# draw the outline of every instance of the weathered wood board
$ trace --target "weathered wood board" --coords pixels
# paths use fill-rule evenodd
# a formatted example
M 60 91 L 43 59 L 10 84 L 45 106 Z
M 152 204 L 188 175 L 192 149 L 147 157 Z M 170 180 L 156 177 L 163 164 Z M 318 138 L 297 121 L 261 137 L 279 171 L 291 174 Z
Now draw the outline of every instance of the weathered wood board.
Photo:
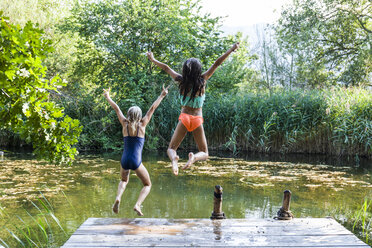
M 78 229 L 63 246 L 64 248 L 73 247 L 151 247 L 155 246 L 160 247 L 190 246 L 227 247 L 344 247 L 369 247 L 332 218 L 298 218 L 288 221 L 282 221 L 271 219 L 231 219 L 221 220 L 199 219 L 151 219 L 147 218 L 131 219 L 97 218 L 88 218 Z

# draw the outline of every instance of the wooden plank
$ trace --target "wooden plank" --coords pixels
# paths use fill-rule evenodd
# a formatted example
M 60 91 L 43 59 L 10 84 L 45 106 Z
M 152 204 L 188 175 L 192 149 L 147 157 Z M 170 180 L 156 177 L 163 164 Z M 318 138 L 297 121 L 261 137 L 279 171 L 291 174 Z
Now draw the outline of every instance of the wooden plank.
M 82 226 L 91 225 L 97 225 L 120 224 L 126 224 L 149 225 L 166 225 L 179 223 L 180 224 L 189 223 L 204 224 L 208 224 L 214 221 L 219 221 L 223 224 L 231 226 L 252 226 L 259 225 L 282 226 L 283 224 L 288 225 L 302 225 L 306 224 L 317 225 L 332 225 L 334 224 L 339 225 L 334 219 L 330 218 L 296 218 L 290 221 L 280 221 L 272 219 L 235 219 L 215 220 L 211 221 L 210 219 L 174 219 L 152 218 L 131 219 L 117 218 L 90 218 L 82 224 Z
M 321 228 L 326 229 L 347 230 L 334 220 L 330 218 L 308 219 L 310 218 L 300 219 L 296 219 L 289 221 L 280 221 L 268 219 L 258 220 L 250 220 L 248 219 L 244 220 L 238 219 L 216 220 L 212 221 L 209 219 L 181 219 L 177 220 L 157 219 L 96 219 L 90 218 L 79 228 L 87 228 L 90 226 L 94 226 L 95 228 L 99 228 L 99 226 L 109 226 L 113 227 L 118 225 L 129 228 L 130 226 L 143 227 L 150 226 L 148 227 L 167 226 L 176 226 L 179 228 L 183 227 L 183 229 L 188 228 L 207 227 L 214 228 L 218 226 L 222 228 L 229 227 L 261 227 L 272 228 L 276 227 L 287 228 L 293 228 L 298 229 L 302 227 L 317 229 Z
M 84 246 L 100 247 L 105 246 L 118 247 L 123 246 L 134 247 L 167 246 L 209 246 L 216 247 L 220 246 L 257 247 L 284 246 L 291 247 L 295 246 L 300 247 L 321 247 L 333 245 L 333 246 L 356 247 L 368 247 L 355 237 L 351 235 L 327 236 L 260 236 L 244 236 L 236 237 L 232 236 L 224 237 L 222 236 L 220 240 L 216 240 L 214 235 L 199 236 L 195 235 L 183 236 L 176 236 L 160 237 L 156 235 L 144 237 L 140 235 L 140 237 L 131 235 L 127 236 L 95 235 L 73 235 L 70 239 L 68 244 L 63 247 L 86 247 Z
M 352 246 L 346 245 L 348 246 L 320 246 L 318 247 L 325 248 L 348 248 L 353 247 L 358 248 L 363 247 L 361 248 L 367 247 L 371 247 L 369 246 Z M 241 247 L 258 248 L 286 248 L 289 246 L 243 246 Z M 127 248 L 132 246 L 124 246 L 122 245 L 120 246 L 103 245 L 99 247 L 106 248 L 106 247 L 113 248 Z M 308 248 L 313 247 L 315 246 L 291 246 L 291 248 Z M 79 246 L 68 246 L 68 247 L 74 247 L 91 248 L 97 248 L 97 246 L 83 246 L 85 247 Z M 174 246 L 170 246 L 160 245 L 155 246 L 158 247 L 168 247 L 166 248 L 172 247 L 176 247 Z M 187 245 L 183 245 L 181 246 L 186 246 L 187 248 Z M 62 247 L 67 247 L 66 245 Z M 143 246 L 141 247 L 146 247 L 147 246 Z M 207 246 L 210 247 L 212 246 Z M 223 247 L 225 246 L 220 246 Z M 142 246 L 138 246 L 140 247 Z
M 201 233 L 219 232 L 223 231 L 223 233 L 238 233 L 243 232 L 248 235 L 278 235 L 279 232 L 282 235 L 307 235 L 311 236 L 320 235 L 341 235 L 352 234 L 346 229 L 339 226 L 335 226 L 331 228 L 327 226 L 316 227 L 302 226 L 295 226 L 295 228 L 287 226 L 273 226 L 269 227 L 263 226 L 251 226 L 247 227 L 219 225 L 211 226 L 207 226 L 197 225 L 184 228 L 180 226 L 158 226 L 160 225 L 136 227 L 135 229 L 132 225 L 119 225 L 84 226 L 80 227 L 74 234 L 78 235 L 99 234 L 122 235 L 144 234 L 148 233 L 169 234 L 176 233 L 181 231 L 186 234 L 194 232 Z
M 288 221 L 281 221 L 270 219 L 229 219 L 223 220 L 197 219 L 131 219 L 97 218 L 89 218 L 70 238 L 63 247 L 138 247 L 161 246 L 228 246 L 251 247 L 369 247 L 341 225 L 331 218 L 305 218 L 295 219 Z
M 352 234 L 349 231 L 330 218 L 322 219 L 301 219 L 294 221 L 287 222 L 283 221 L 269 220 L 237 220 L 232 219 L 220 221 L 218 220 L 213 221 L 206 219 L 194 220 L 196 219 L 182 220 L 152 219 L 146 219 L 146 221 L 137 221 L 125 219 L 100 219 L 89 220 L 78 229 L 74 234 L 98 234 L 125 235 L 149 233 L 154 233 L 171 234 L 182 231 L 186 234 L 190 232 L 205 232 L 218 231 L 218 229 L 223 229 L 224 233 L 233 233 L 242 230 L 247 234 L 275 235 L 280 232 L 280 235 L 303 235 Z M 93 226 L 93 223 L 98 224 Z

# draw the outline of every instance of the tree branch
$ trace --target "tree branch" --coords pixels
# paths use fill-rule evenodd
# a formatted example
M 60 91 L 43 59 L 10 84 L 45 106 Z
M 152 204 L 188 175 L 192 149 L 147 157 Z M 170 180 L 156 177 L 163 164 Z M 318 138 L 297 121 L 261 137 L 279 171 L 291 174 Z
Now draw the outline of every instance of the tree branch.
M 369 30 L 369 29 L 365 27 L 364 23 L 356 16 L 355 16 L 358 21 L 360 25 L 366 32 L 371 33 L 372 33 L 372 30 Z
M 2 88 L 1 90 L 9 99 L 10 97 Z

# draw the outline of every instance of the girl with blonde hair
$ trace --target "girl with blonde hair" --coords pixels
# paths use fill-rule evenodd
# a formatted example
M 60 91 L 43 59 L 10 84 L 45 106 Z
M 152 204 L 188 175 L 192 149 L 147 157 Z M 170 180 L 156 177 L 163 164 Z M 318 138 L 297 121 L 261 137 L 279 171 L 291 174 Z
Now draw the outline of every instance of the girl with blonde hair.
M 142 119 L 142 110 L 137 106 L 130 107 L 127 113 L 127 119 L 123 114 L 119 107 L 110 97 L 110 89 L 104 89 L 104 95 L 107 100 L 116 113 L 120 123 L 121 123 L 124 143 L 124 148 L 121 160 L 120 175 L 121 173 L 121 181 L 119 182 L 117 194 L 114 204 L 112 208 L 114 213 L 118 214 L 121 198 L 129 181 L 130 170 L 133 170 L 142 182 L 144 186 L 140 192 L 138 199 L 133 209 L 139 216 L 143 216 L 141 209 L 141 205 L 151 190 L 151 182 L 149 174 L 142 162 L 142 152 L 145 139 L 145 129 L 148 123 L 149 123 L 154 112 L 168 92 L 169 85 L 165 89 L 163 85 L 161 94 L 149 109 L 144 117 Z

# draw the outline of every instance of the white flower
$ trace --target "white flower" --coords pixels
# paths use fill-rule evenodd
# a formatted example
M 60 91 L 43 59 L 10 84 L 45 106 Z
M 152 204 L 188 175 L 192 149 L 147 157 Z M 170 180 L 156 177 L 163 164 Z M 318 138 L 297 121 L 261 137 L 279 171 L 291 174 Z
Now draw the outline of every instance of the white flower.
M 16 74 L 22 77 L 26 77 L 26 78 L 30 76 L 30 72 L 24 68 L 20 69 L 19 72 L 18 70 Z
M 26 47 L 29 47 L 30 46 L 28 41 L 26 41 L 25 44 Z
M 23 67 L 20 71 L 20 73 L 21 71 L 20 76 L 25 77 L 29 77 L 30 76 L 30 72 L 24 68 Z
M 26 115 L 27 110 L 29 109 L 29 105 L 26 103 L 25 102 L 22 106 L 22 112 Z
M 56 128 L 56 126 L 55 122 L 51 122 L 51 128 L 52 130 Z

